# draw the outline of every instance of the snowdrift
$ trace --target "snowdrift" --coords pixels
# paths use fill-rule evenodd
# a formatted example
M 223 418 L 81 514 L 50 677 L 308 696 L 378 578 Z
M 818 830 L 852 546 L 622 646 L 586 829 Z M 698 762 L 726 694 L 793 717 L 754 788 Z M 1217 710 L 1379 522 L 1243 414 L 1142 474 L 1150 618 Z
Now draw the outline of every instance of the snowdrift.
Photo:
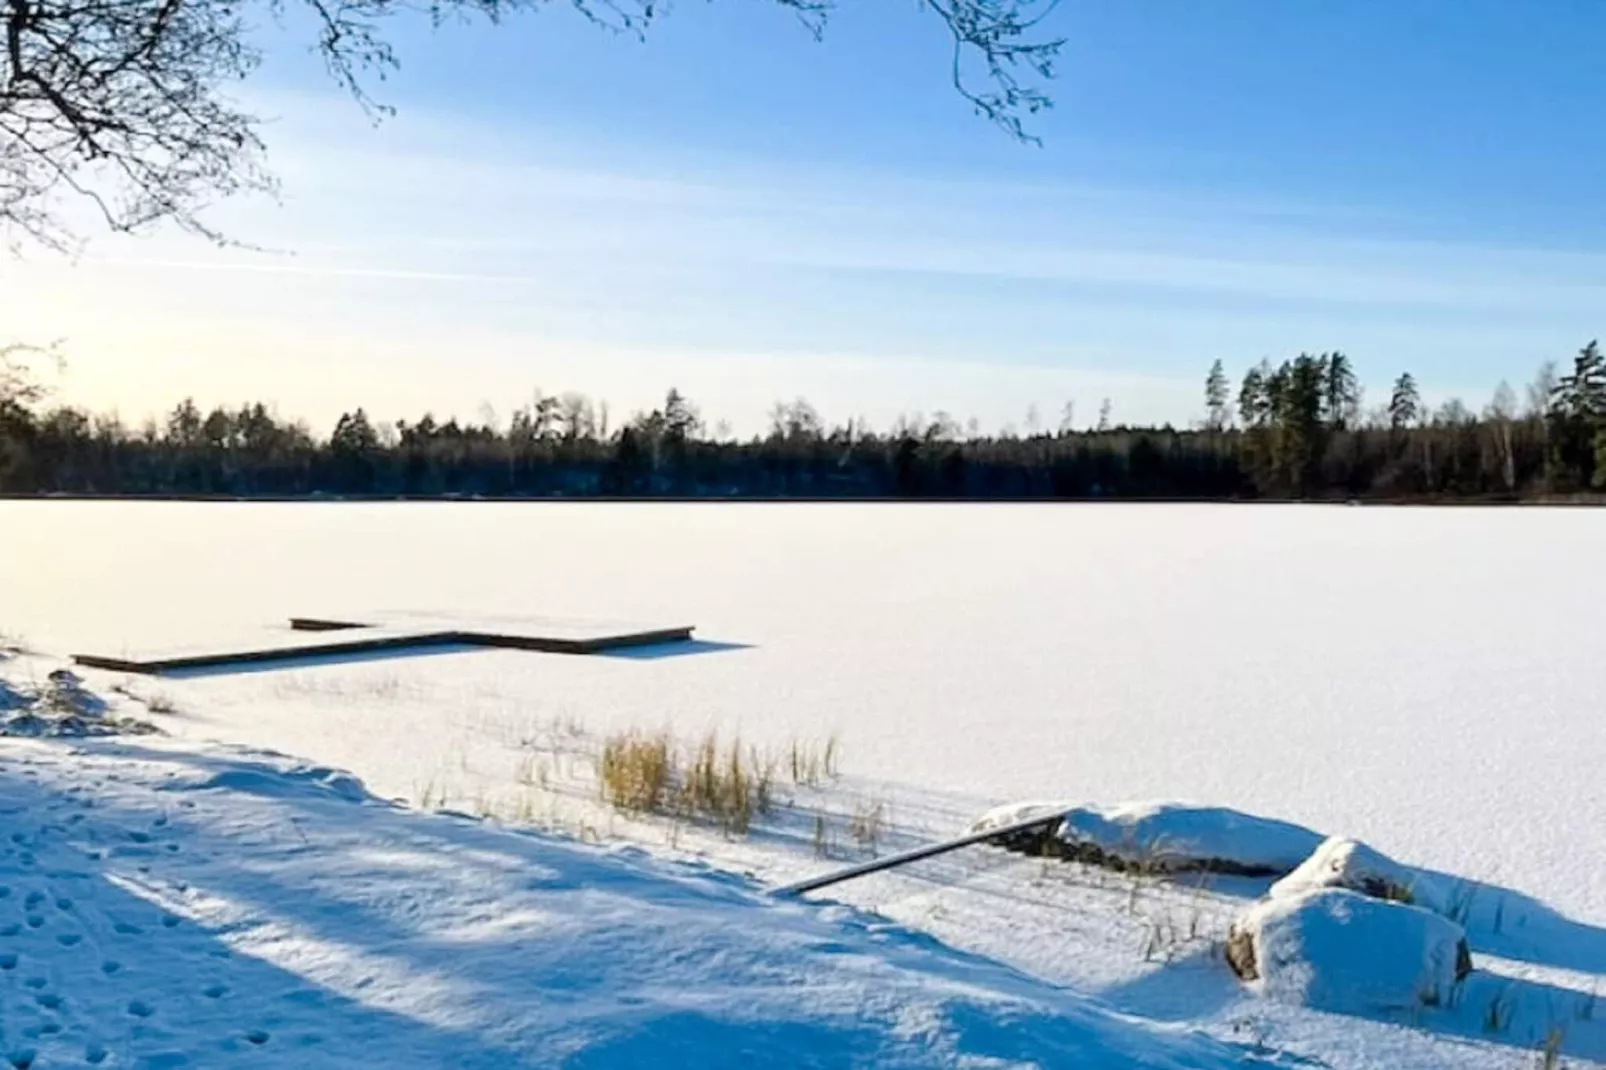
M 141 740 L 12 741 L 0 755 L 0 987 L 0 1056 L 23 1065 L 389 1067 L 589 1067 L 1014 1066 L 1228 1070 L 1264 1064 L 1246 1047 L 1115 1013 L 1104 1004 L 844 906 L 778 901 L 741 876 L 454 817 L 420 814 L 372 798 L 349 774 L 276 756 L 147 738 Z

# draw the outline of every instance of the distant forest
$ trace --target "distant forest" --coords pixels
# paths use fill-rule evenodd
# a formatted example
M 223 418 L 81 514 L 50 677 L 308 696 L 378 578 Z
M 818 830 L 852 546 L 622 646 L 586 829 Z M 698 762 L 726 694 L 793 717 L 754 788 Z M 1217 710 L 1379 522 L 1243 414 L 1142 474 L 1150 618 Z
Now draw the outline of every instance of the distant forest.
M 744 440 L 710 432 L 693 401 L 671 389 L 662 406 L 609 427 L 606 407 L 580 394 L 538 395 L 502 425 L 444 420 L 376 422 L 361 409 L 342 415 L 327 438 L 259 403 L 204 411 L 187 399 L 162 418 L 131 428 L 114 416 L 50 405 L 20 346 L 0 350 L 0 492 L 25 495 L 640 497 L 1051 499 L 1268 499 L 1505 500 L 1589 497 L 1606 489 L 1606 359 L 1593 341 L 1563 369 L 1544 364 L 1522 399 L 1504 382 L 1481 412 L 1453 400 L 1431 411 L 1423 405 L 1413 376 L 1399 375 L 1385 404 L 1365 409 L 1352 362 L 1337 352 L 1255 365 L 1234 382 L 1217 360 L 1203 380 L 1201 418 L 1194 427 L 1135 427 L 1113 422 L 1107 400 L 1094 427 L 1074 428 L 1068 405 L 1059 427 L 983 434 L 941 413 L 878 430 L 853 422 L 830 425 L 803 399 L 775 405 L 767 432 Z

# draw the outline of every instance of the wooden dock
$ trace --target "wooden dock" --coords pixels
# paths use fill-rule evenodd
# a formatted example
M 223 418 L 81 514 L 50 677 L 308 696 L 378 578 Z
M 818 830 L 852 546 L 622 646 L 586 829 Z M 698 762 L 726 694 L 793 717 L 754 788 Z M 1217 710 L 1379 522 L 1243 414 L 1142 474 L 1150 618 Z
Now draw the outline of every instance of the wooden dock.
M 241 643 L 110 654 L 75 654 L 73 661 L 87 667 L 146 674 L 298 659 L 437 647 L 499 648 L 583 655 L 604 653 L 616 649 L 691 640 L 693 626 L 660 626 L 541 617 L 464 617 L 440 614 L 387 612 L 354 616 L 319 616 L 291 618 L 289 632 L 270 633 Z

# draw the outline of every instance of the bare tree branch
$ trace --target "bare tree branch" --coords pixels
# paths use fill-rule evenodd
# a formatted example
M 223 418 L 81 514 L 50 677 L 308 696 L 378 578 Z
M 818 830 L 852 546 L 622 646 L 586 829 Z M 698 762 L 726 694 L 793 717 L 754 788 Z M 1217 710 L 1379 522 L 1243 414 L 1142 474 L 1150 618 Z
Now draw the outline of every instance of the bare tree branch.
M 317 51 L 332 79 L 377 119 L 392 111 L 369 95 L 368 86 L 398 67 L 398 58 L 381 32 L 387 19 L 406 13 L 424 13 L 437 25 L 449 17 L 499 21 L 511 13 L 543 6 L 551 0 L 0 0 L 0 229 L 61 248 L 73 238 L 62 207 L 64 197 L 88 200 L 111 231 L 135 231 L 165 220 L 220 244 L 229 239 L 201 219 L 207 205 L 240 192 L 276 192 L 276 183 L 265 167 L 258 118 L 229 101 L 224 88 L 252 75 L 260 56 L 247 42 L 243 11 L 254 3 L 279 18 L 295 3 L 314 15 Z M 1053 77 L 1052 64 L 1063 42 L 1035 39 L 1038 24 L 1056 0 L 921 0 L 951 32 L 953 84 L 979 114 L 1023 141 L 1036 142 L 1022 122 L 1051 103 L 1038 84 Z M 612 31 L 643 37 L 662 12 L 661 0 L 568 0 L 585 19 Z M 833 0 L 777 0 L 819 38 L 833 9 Z

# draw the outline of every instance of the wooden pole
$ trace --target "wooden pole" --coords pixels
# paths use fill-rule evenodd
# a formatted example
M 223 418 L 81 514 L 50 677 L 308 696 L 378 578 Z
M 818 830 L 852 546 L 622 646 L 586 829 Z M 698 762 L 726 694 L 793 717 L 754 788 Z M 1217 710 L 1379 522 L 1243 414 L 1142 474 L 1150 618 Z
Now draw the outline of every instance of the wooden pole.
M 1057 812 L 1049 815 L 1033 818 L 912 849 L 783 886 L 774 890 L 775 896 L 797 896 L 841 882 L 950 852 L 973 844 L 984 843 L 1022 833 L 1044 829 L 1063 820 L 1065 814 Z

